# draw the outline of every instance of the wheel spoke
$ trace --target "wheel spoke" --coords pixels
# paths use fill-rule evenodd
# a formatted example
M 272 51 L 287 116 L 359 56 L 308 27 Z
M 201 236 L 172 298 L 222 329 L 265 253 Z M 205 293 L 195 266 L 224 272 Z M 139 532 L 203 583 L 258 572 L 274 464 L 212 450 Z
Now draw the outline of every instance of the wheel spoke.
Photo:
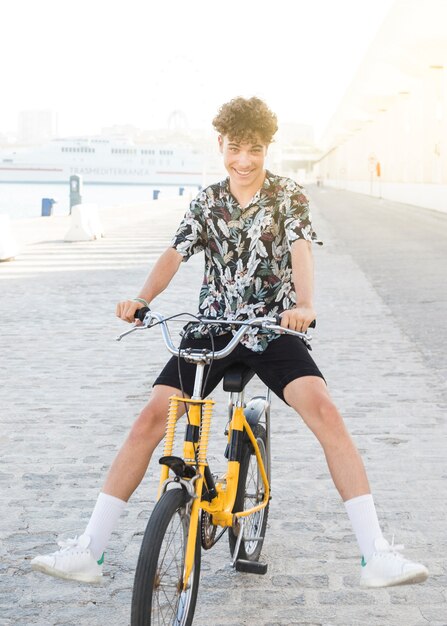
M 154 509 L 145 534 L 136 573 L 134 593 L 132 600 L 132 625 L 135 614 L 138 625 L 145 616 L 150 617 L 152 626 L 184 626 L 191 618 L 191 613 L 196 599 L 200 568 L 200 551 L 196 553 L 187 590 L 183 590 L 183 578 L 186 538 L 189 531 L 190 518 L 185 512 L 185 496 L 181 490 L 170 490 L 163 495 Z
M 170 548 L 170 547 L 176 536 L 178 528 L 182 525 L 182 521 L 180 516 L 179 514 L 177 522 L 177 526 L 175 530 L 171 529 L 173 524 L 172 520 L 168 528 L 170 537 L 164 548 L 164 555 L 161 561 L 160 565 L 160 569 L 163 567 L 164 563 L 165 556 Z M 175 550 L 174 553 L 175 555 Z
M 169 620 L 174 617 L 175 621 L 168 623 L 173 624 L 182 624 L 182 618 L 186 608 L 187 608 L 189 591 L 184 592 L 182 588 L 182 581 L 184 565 L 185 543 L 185 536 L 184 520 L 180 512 L 177 513 L 176 519 L 170 524 L 168 537 L 160 566 L 160 587 L 169 606 L 160 607 L 163 613 L 163 608 L 169 613 Z M 171 588 L 171 593 L 168 595 L 166 588 Z M 161 582 L 163 579 L 167 580 L 164 584 Z M 171 571 L 174 567 L 176 574 Z
M 234 511 L 246 511 L 259 505 L 265 499 L 264 484 L 257 458 L 250 444 L 246 444 L 243 450 L 240 469 L 238 491 Z M 268 503 L 267 506 L 245 517 L 244 534 L 238 555 L 240 559 L 258 560 L 261 551 L 264 538 L 268 512 Z M 257 441 L 264 466 L 267 469 L 266 440 L 266 435 L 262 424 L 253 428 L 253 433 Z M 230 530 L 229 536 L 231 552 L 233 553 L 237 538 L 235 534 Z

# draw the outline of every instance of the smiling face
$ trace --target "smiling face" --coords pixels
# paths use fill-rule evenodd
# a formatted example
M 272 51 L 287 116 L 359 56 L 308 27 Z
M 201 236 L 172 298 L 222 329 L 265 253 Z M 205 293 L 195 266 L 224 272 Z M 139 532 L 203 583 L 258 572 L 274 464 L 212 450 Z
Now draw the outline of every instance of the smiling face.
M 218 135 L 219 146 L 224 159 L 224 165 L 230 177 L 230 187 L 233 193 L 242 193 L 244 196 L 249 195 L 254 195 L 263 184 L 265 176 L 265 169 L 264 164 L 268 146 L 260 141 L 253 143 L 242 143 L 236 140 L 231 139 L 227 136 Z

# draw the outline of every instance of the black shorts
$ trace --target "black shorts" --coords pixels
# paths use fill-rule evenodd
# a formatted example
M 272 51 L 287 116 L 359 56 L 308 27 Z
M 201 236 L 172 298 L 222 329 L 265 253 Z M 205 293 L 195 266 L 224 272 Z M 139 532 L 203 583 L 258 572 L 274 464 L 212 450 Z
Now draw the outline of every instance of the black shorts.
M 207 397 L 222 379 L 226 370 L 230 366 L 236 363 L 241 363 L 250 367 L 267 386 L 280 398 L 284 401 L 283 389 L 293 380 L 305 376 L 317 376 L 325 380 L 311 356 L 303 341 L 296 337 L 289 335 L 281 335 L 269 343 L 265 351 L 261 353 L 255 352 L 239 344 L 231 354 L 224 358 L 213 362 L 208 376 L 209 365 L 205 367 L 204 381 L 207 379 L 203 397 Z M 181 386 L 179 375 L 179 361 L 178 357 L 172 357 L 168 362 L 153 385 L 166 385 L 179 389 L 183 388 L 185 393 L 191 396 L 193 391 L 196 367 L 180 358 Z M 181 347 L 188 347 L 200 349 L 205 348 L 211 349 L 211 342 L 209 338 L 203 339 L 190 339 L 182 340 Z M 225 347 L 231 339 L 231 333 L 214 337 L 214 350 L 218 351 Z

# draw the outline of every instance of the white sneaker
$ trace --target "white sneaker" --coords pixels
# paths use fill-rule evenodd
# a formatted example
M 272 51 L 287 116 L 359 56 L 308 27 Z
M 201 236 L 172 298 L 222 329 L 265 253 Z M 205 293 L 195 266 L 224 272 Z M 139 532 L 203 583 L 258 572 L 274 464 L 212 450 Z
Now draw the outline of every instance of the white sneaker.
M 31 567 L 34 571 L 38 571 L 53 576 L 65 579 L 75 580 L 88 583 L 99 583 L 102 579 L 102 567 L 104 556 L 98 561 L 94 558 L 89 548 L 91 538 L 84 534 L 73 539 L 57 542 L 61 549 L 51 554 L 35 557 L 31 562 Z
M 425 581 L 428 576 L 428 570 L 424 565 L 407 560 L 398 552 L 404 548 L 400 545 L 394 545 L 394 537 L 391 546 L 383 537 L 375 540 L 375 550 L 373 554 L 367 562 L 362 561 L 362 570 L 360 584 L 363 587 L 383 587 L 406 584 L 419 583 Z

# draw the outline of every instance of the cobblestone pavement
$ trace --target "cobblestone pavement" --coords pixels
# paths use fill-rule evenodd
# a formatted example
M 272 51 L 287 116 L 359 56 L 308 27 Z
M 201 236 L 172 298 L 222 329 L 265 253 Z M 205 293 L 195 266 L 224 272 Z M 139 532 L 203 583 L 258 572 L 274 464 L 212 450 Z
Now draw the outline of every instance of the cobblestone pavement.
M 269 563 L 268 575 L 262 577 L 232 572 L 226 538 L 204 557 L 195 625 L 200 626 L 361 626 L 446 626 L 447 618 L 445 553 L 446 549 L 446 395 L 441 364 L 427 356 L 410 331 L 415 308 L 440 321 L 443 302 L 436 298 L 424 306 L 424 290 L 408 290 L 406 232 L 394 232 L 395 250 L 387 249 L 386 291 L 375 280 L 383 255 L 375 255 L 374 206 L 383 213 L 383 203 L 350 193 L 316 189 L 312 191 L 315 225 L 326 246 L 316 251 L 318 329 L 314 332 L 314 355 L 364 457 L 385 535 L 407 545 L 407 555 L 428 565 L 432 577 L 423 585 L 368 591 L 358 588 L 360 559 L 344 508 L 333 486 L 319 444 L 292 411 L 277 400 L 273 404 L 273 497 L 263 558 Z M 59 535 L 83 531 L 106 471 L 133 420 L 149 394 L 151 383 L 167 356 L 157 330 L 133 335 L 118 344 L 113 339 L 125 326 L 113 316 L 116 300 L 135 295 L 153 262 L 166 245 L 184 209 L 160 206 L 134 207 L 126 213 L 102 212 L 107 236 L 100 241 L 68 244 L 62 241 L 61 219 L 56 230 L 48 221 L 48 237 L 30 246 L 13 262 L 0 264 L 1 363 L 0 440 L 0 626 L 127 626 L 134 569 L 144 528 L 154 501 L 157 463 L 153 463 L 114 533 L 106 558 L 104 582 L 98 587 L 63 581 L 30 572 L 29 560 L 36 554 L 52 550 Z M 155 309 L 167 313 L 195 309 L 203 259 L 196 257 L 183 266 L 167 293 L 159 297 Z M 419 255 L 435 281 L 447 248 L 434 247 L 426 234 L 427 212 L 409 207 L 412 223 L 420 225 Z M 213 469 L 220 464 L 224 445 L 225 399 L 220 390 L 214 396 L 222 402 L 214 418 L 215 437 L 209 454 Z M 371 252 L 363 256 L 338 233 L 336 208 L 357 218 L 353 239 L 363 238 Z M 390 220 L 403 208 L 390 202 L 385 209 Z M 440 334 L 436 351 L 446 353 L 445 335 Z M 249 388 L 254 394 L 262 389 L 257 382 Z

